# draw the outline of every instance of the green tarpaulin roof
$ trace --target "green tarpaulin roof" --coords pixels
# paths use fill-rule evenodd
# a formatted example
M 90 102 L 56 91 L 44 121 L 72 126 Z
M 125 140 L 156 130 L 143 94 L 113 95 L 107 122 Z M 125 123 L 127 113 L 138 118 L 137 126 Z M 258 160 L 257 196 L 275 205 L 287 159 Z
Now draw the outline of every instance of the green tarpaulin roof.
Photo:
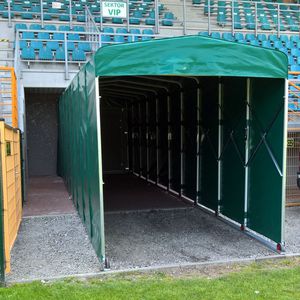
M 94 57 L 96 72 L 96 76 L 113 76 L 158 75 L 197 76 L 225 76 L 248 77 L 287 78 L 288 72 L 288 60 L 286 55 L 282 52 L 265 48 L 236 43 L 202 36 L 185 36 L 140 42 L 111 45 L 100 48 L 97 52 Z

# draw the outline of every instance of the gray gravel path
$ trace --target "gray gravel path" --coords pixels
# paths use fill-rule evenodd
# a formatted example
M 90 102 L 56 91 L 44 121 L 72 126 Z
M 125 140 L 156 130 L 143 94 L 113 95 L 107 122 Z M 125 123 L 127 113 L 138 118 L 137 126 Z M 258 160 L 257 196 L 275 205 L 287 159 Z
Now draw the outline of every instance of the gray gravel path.
M 198 209 L 192 208 L 185 209 L 177 209 L 165 211 L 158 211 L 138 213 L 133 212 L 114 214 L 107 214 L 105 222 L 106 230 L 106 254 L 110 261 L 112 269 L 132 268 L 190 262 L 199 262 L 228 259 L 252 258 L 269 255 L 274 255 L 274 253 L 258 242 L 210 215 Z
M 289 253 L 300 253 L 300 207 L 290 207 L 286 208 L 286 219 L 285 228 L 286 252 Z
M 7 277 L 7 281 L 18 281 L 61 276 L 100 272 L 100 264 L 90 242 L 80 219 L 77 214 L 68 214 L 70 215 L 51 216 L 24 218 L 22 222 L 18 236 L 12 251 L 11 260 L 12 271 Z

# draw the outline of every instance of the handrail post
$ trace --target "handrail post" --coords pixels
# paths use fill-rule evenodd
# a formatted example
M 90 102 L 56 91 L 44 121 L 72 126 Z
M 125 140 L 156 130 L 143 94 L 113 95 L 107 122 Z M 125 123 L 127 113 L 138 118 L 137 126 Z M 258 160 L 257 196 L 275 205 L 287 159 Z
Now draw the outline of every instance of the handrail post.
M 126 0 L 126 7 L 127 5 L 126 13 L 127 27 L 127 32 L 129 32 L 129 24 L 130 26 L 129 21 L 129 0 Z
M 102 33 L 99 33 L 99 48 L 103 47 L 102 46 Z
M 210 10 L 211 6 L 210 8 L 211 3 L 210 0 L 208 0 L 208 5 L 207 3 L 208 7 L 208 33 L 210 36 L 211 32 L 211 21 Z
M 43 0 L 40 0 L 40 13 L 41 25 L 43 29 L 44 27 L 44 23 L 43 8 Z
M 257 36 L 257 32 L 258 26 L 257 22 L 258 22 L 257 5 L 257 2 L 255 2 L 255 36 Z
M 280 34 L 280 5 L 278 2 L 277 7 L 277 35 L 279 38 Z
M 11 18 L 11 0 L 7 0 L 8 6 L 8 27 L 12 27 Z
M 159 5 L 158 0 L 156 0 L 154 1 L 155 5 L 155 33 L 158 34 L 159 34 L 159 30 L 160 32 L 159 27 Z
M 102 4 L 102 0 L 99 0 L 100 10 L 100 29 L 102 32 L 103 28 L 103 15 Z
M 186 0 L 183 0 L 183 34 L 186 35 Z
M 69 23 L 71 30 L 72 28 L 72 17 L 73 19 L 72 14 L 72 0 L 69 0 Z
M 235 22 L 234 7 L 234 0 L 231 1 L 231 7 L 232 5 L 231 9 L 232 19 L 232 37 L 234 34 L 234 26 Z
M 68 63 L 68 54 L 67 39 L 67 34 L 68 33 L 64 32 L 64 41 L 65 57 L 65 79 L 68 80 L 69 78 Z

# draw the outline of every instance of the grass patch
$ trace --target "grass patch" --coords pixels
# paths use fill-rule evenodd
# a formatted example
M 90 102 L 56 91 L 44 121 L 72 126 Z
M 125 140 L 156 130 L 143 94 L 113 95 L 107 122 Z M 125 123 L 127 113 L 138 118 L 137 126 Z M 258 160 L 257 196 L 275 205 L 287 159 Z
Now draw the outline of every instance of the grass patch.
M 4 288 L 0 288 L 0 299 L 7 299 L 33 300 L 37 299 L 84 300 L 100 299 L 111 300 L 119 299 L 126 300 L 137 300 L 166 299 L 179 300 L 186 299 L 190 300 L 199 299 L 269 299 L 278 299 L 282 300 L 289 299 L 300 299 L 300 270 L 299 259 L 292 260 L 281 260 L 257 263 L 238 268 L 235 266 L 232 271 L 224 275 L 224 272 L 220 272 L 221 275 L 211 277 L 198 270 L 198 274 L 194 273 L 186 276 L 182 272 L 181 276 L 173 276 L 169 273 L 164 272 L 147 274 L 145 273 L 133 273 L 86 280 L 70 279 L 62 281 L 41 283 L 42 282 L 36 282 L 25 284 L 17 284 Z

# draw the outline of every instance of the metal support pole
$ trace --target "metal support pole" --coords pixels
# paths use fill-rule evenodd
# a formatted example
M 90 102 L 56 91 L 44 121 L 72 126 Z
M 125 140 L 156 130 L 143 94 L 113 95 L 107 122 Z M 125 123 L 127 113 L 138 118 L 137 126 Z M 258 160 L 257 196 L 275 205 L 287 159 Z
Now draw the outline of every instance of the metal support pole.
M 234 6 L 234 1 L 236 0 L 232 0 L 231 4 L 231 8 L 232 22 L 232 35 L 234 35 L 234 25 L 235 21 Z
M 289 84 L 287 78 L 285 81 L 285 86 L 284 107 L 284 120 L 283 139 L 284 143 L 283 148 L 283 161 L 282 159 L 283 164 L 282 168 L 283 172 L 282 183 L 282 203 L 281 230 L 281 235 L 282 239 L 281 241 L 281 245 L 284 246 L 285 242 L 285 215 L 286 195 L 286 175 L 287 155 L 287 144 L 288 124 L 288 88 Z
M 64 42 L 65 58 L 65 79 L 68 80 L 69 78 L 68 62 L 68 54 L 67 39 L 67 35 L 65 31 L 64 34 Z
M 141 106 L 140 102 L 138 105 L 139 113 L 139 170 L 140 178 L 142 175 L 142 167 L 143 169 L 142 162 L 142 124 L 141 126 L 142 122 L 141 107 Z
M 99 0 L 100 8 L 100 29 L 102 32 L 103 28 L 103 15 L 102 4 L 102 0 Z
M 279 38 L 280 34 L 280 5 L 278 2 L 277 7 L 277 35 Z
M 43 0 L 40 0 L 40 13 L 41 25 L 43 29 L 44 27 L 44 21 L 43 6 Z
M 69 20 L 70 18 L 69 23 L 71 30 L 72 28 L 72 0 L 69 0 Z
M 250 78 L 247 78 L 247 85 L 246 90 L 247 88 L 246 109 L 246 118 L 245 139 L 245 180 L 244 189 L 245 187 L 244 194 L 244 228 L 248 227 L 247 226 L 248 220 L 248 182 L 249 170 L 248 163 L 249 157 L 250 137 L 249 138 L 250 130 L 250 126 L 249 128 L 250 122 L 250 100 L 251 102 L 250 95 Z
M 149 178 L 150 161 L 149 154 L 149 102 L 147 99 L 146 104 L 146 179 L 148 182 Z
M 130 20 L 129 15 L 129 4 L 130 4 L 129 0 L 126 0 L 127 9 L 126 13 L 127 27 L 127 31 L 128 33 L 130 29 L 130 25 L 129 18 Z
M 183 34 L 186 35 L 186 0 L 183 0 Z
M 135 130 L 136 130 L 134 122 L 134 106 L 132 103 L 131 108 L 131 126 L 132 124 L 131 133 L 131 137 L 132 143 L 131 141 L 132 149 L 132 171 L 134 175 L 135 173 Z
M 7 0 L 8 8 L 8 27 L 12 27 L 11 20 L 11 0 Z
M 218 205 L 217 212 L 219 215 L 221 208 L 220 206 L 221 202 L 221 191 L 222 165 L 221 157 L 222 149 L 222 136 L 223 132 L 222 117 L 222 104 L 223 106 L 222 99 L 222 86 L 221 79 L 219 76 L 218 93 Z
M 168 94 L 167 99 L 167 112 L 168 130 L 168 185 L 167 187 L 170 192 L 171 186 L 171 144 L 172 138 L 171 121 L 171 109 L 170 105 L 171 105 L 170 101 L 170 97 Z
M 211 32 L 211 19 L 210 10 L 211 6 L 210 8 L 211 3 L 210 5 L 211 1 L 209 0 L 208 1 L 208 33 L 210 36 Z
M 158 185 L 160 181 L 159 178 L 160 168 L 159 151 L 159 119 L 158 110 L 159 106 L 158 102 L 158 98 L 157 96 L 155 100 L 156 104 L 156 110 L 155 108 L 156 117 L 156 182 Z
M 255 4 L 255 34 L 257 37 L 258 23 L 257 25 L 258 21 L 257 6 L 257 2 L 253 3 Z
M 184 98 L 183 91 L 181 91 L 180 94 L 180 136 L 180 196 L 184 195 L 183 194 L 184 188 L 183 190 L 184 182 L 184 124 L 183 126 L 184 118 Z
M 159 5 L 158 1 L 160 0 L 154 0 L 155 8 L 155 33 L 158 34 L 160 33 L 159 18 Z
M 196 141 L 197 145 L 196 160 L 196 165 L 197 163 L 196 170 L 197 168 L 196 175 L 196 204 L 198 204 L 200 200 L 200 157 L 200 120 L 201 116 L 200 111 L 200 104 L 201 106 L 200 99 L 200 88 L 198 85 L 197 90 L 197 104 L 196 108 L 197 112 L 197 134 Z
M 99 210 L 100 232 L 101 247 L 100 251 L 102 260 L 103 263 L 105 260 L 105 240 L 104 219 L 104 208 L 103 187 L 103 180 L 102 159 L 102 155 L 101 134 L 100 109 L 100 100 L 101 98 L 99 94 L 99 80 L 98 76 L 95 80 L 95 93 L 96 97 L 95 101 L 95 105 L 97 121 L 97 140 L 98 160 L 99 192 Z

